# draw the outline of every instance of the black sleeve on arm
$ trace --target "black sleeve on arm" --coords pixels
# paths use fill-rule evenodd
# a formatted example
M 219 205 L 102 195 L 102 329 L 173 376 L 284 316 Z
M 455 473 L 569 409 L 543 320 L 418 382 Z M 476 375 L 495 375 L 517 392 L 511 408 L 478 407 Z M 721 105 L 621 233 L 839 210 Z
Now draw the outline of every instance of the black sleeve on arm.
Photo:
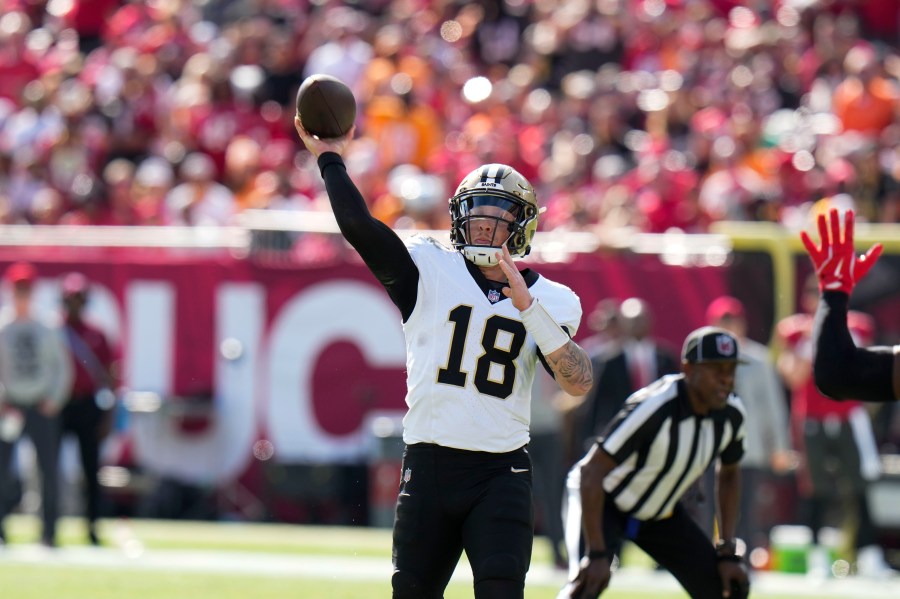
M 894 400 L 892 375 L 894 356 L 891 348 L 883 347 L 857 348 L 851 336 L 847 324 L 849 296 L 842 292 L 825 292 L 819 302 L 815 318 L 814 333 L 815 354 L 813 367 L 816 385 L 823 394 L 836 400 L 851 399 L 873 402 L 885 402 Z
M 415 306 L 419 272 L 403 242 L 392 229 L 371 215 L 363 197 L 349 176 L 341 156 L 330 151 L 319 156 L 318 164 L 337 223 L 343 236 L 359 254 L 369 269 L 385 288 L 394 304 L 400 309 L 403 321 L 407 320 Z

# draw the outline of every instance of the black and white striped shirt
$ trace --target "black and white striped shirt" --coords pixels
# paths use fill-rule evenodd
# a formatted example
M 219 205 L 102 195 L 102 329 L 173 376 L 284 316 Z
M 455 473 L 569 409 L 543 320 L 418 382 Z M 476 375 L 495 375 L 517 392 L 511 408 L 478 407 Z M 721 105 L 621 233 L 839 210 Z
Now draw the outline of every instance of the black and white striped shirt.
M 740 399 L 732 393 L 725 408 L 702 416 L 694 413 L 689 402 L 683 374 L 665 376 L 633 395 L 597 441 L 618 465 L 604 480 L 604 490 L 619 510 L 641 520 L 658 520 L 670 516 L 678 500 L 695 480 L 700 477 L 714 459 L 719 456 L 723 464 L 735 464 L 743 455 L 745 411 Z

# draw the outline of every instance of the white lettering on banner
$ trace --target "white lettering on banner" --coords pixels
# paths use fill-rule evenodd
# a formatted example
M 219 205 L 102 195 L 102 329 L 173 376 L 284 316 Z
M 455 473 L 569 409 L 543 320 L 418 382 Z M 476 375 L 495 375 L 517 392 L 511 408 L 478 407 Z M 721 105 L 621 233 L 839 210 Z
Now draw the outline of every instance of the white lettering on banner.
M 331 281 L 309 287 L 289 301 L 274 320 L 267 350 L 268 372 L 266 378 L 268 390 L 267 430 L 278 461 L 306 461 L 317 462 L 354 461 L 366 456 L 368 435 L 362 427 L 354 433 L 339 437 L 329 434 L 319 426 L 313 411 L 312 380 L 317 358 L 329 344 L 342 340 L 350 340 L 358 346 L 366 360 L 374 366 L 403 368 L 405 364 L 405 343 L 398 311 L 381 289 L 361 283 L 346 281 Z
M 175 324 L 174 289 L 170 283 L 142 281 L 132 281 L 125 291 L 124 299 L 129 333 L 126 338 L 124 377 L 130 389 L 142 392 L 157 393 L 162 399 L 170 396 L 173 383 L 174 328 Z M 136 414 L 131 420 L 135 454 L 138 462 L 156 472 L 169 474 L 168 470 L 155 455 L 160 445 L 155 438 L 160 432 L 164 411 L 148 414 Z M 184 462 L 200 463 L 184 458 Z
M 351 462 L 368 457 L 367 417 L 354 432 L 339 436 L 322 428 L 314 409 L 313 378 L 319 357 L 331 344 L 345 340 L 357 346 L 368 365 L 377 368 L 402 370 L 405 365 L 405 343 L 397 310 L 380 288 L 354 281 L 338 280 L 305 287 L 281 306 L 266 337 L 266 290 L 258 283 L 224 283 L 214 291 L 216 311 L 214 389 L 215 412 L 210 426 L 202 431 L 185 433 L 164 406 L 158 413 L 132 413 L 129 426 L 137 462 L 154 472 L 192 483 L 207 483 L 232 479 L 239 474 L 253 455 L 252 445 L 262 431 L 274 445 L 276 461 Z M 176 286 L 168 281 L 131 280 L 123 289 L 123 308 L 109 288 L 94 282 L 87 317 L 108 334 L 114 346 L 123 341 L 123 383 L 128 390 L 158 394 L 163 400 L 172 396 L 175 384 L 176 302 Z M 58 313 L 59 285 L 57 281 L 40 281 L 34 302 L 45 312 Z M 240 356 L 229 360 L 218 351 L 225 339 L 239 344 Z
M 252 455 L 252 445 L 256 437 L 255 396 L 259 350 L 265 316 L 265 293 L 258 284 L 222 284 L 217 293 L 215 384 L 214 415 L 210 426 L 202 432 L 187 435 L 178 428 L 176 419 L 169 417 L 163 408 L 160 412 L 133 415 L 135 444 L 140 462 L 151 469 L 192 484 L 213 482 L 232 479 L 240 473 Z M 159 322 L 155 314 L 171 310 L 171 294 L 144 287 L 130 295 L 141 297 L 133 303 L 142 305 L 138 311 L 144 321 Z M 230 360 L 218 350 L 224 340 L 240 343 L 241 354 Z M 165 356 L 155 356 L 156 360 L 171 359 L 173 346 L 158 340 L 153 345 L 168 349 Z M 175 314 L 169 314 L 162 322 L 175 322 Z
M 173 379 L 174 332 L 175 321 L 174 298 L 175 291 L 172 284 L 158 281 L 151 282 L 138 280 L 131 282 L 125 291 L 125 301 L 128 332 L 124 354 L 125 362 L 124 366 L 125 378 L 130 388 L 144 392 L 153 392 L 165 397 L 171 394 Z

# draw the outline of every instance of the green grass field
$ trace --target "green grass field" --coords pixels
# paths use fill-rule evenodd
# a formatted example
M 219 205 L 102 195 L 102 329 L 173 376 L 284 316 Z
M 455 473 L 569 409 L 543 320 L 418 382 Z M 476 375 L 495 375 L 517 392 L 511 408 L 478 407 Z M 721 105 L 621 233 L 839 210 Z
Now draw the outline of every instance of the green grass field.
M 0 597 L 22 599 L 208 599 L 251 598 L 355 599 L 390 596 L 390 532 L 384 529 L 144 520 L 103 521 L 99 531 L 106 547 L 97 551 L 86 546 L 84 527 L 78 519 L 62 519 L 59 532 L 60 549 L 53 551 L 37 547 L 38 525 L 36 519 L 16 516 L 7 519 L 8 547 L 0 551 Z M 542 538 L 537 538 L 532 573 L 541 575 L 529 580 L 525 594 L 526 599 L 555 599 L 563 576 L 549 568 L 550 550 Z M 647 591 L 611 588 L 603 597 L 609 599 L 686 599 L 686 595 L 676 590 L 666 591 L 650 586 Z M 447 590 L 446 599 L 464 599 L 473 597 L 470 581 L 454 580 Z M 797 599 L 791 594 L 754 593 L 754 597 L 769 599 Z M 323 565 L 320 571 L 292 567 L 305 562 Z M 646 560 L 643 554 L 625 555 L 626 562 Z
M 62 519 L 59 531 L 60 551 L 47 552 L 31 546 L 34 563 L 8 562 L 0 558 L 0 595 L 21 599 L 135 599 L 256 598 L 353 599 L 391 596 L 387 574 L 380 580 L 355 580 L 336 575 L 313 576 L 234 574 L 197 571 L 165 571 L 142 569 L 140 556 L 134 559 L 134 566 L 73 565 L 59 562 L 52 556 L 84 546 L 85 531 L 80 520 Z M 128 551 L 138 546 L 155 553 L 188 551 L 209 552 L 214 560 L 217 553 L 224 555 L 231 553 L 287 556 L 350 557 L 383 560 L 386 574 L 390 567 L 390 532 L 382 529 L 250 524 L 131 520 L 101 522 L 100 535 L 106 545 Z M 39 524 L 34 518 L 10 517 L 6 523 L 11 550 L 20 545 L 30 546 L 39 538 Z M 461 599 L 472 596 L 470 583 L 453 581 L 448 589 L 446 599 Z M 529 587 L 526 594 L 529 599 L 554 598 L 559 589 L 558 585 Z M 535 548 L 535 563 L 549 563 L 549 548 L 539 540 Z M 646 595 L 610 595 L 610 597 L 642 597 Z

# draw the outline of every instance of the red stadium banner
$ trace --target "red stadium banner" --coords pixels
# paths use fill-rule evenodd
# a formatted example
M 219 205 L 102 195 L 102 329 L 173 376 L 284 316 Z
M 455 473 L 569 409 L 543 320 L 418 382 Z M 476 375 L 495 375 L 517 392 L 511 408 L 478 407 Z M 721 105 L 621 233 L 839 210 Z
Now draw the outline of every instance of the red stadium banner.
M 283 463 L 364 463 L 373 451 L 369 422 L 378 415 L 401 416 L 405 408 L 405 347 L 399 314 L 380 285 L 357 259 L 314 266 L 269 264 L 233 256 L 224 251 L 51 248 L 5 248 L 0 249 L 0 268 L 23 256 L 35 264 L 41 277 L 36 289 L 36 302 L 43 311 L 57 310 L 59 277 L 69 271 L 80 271 L 96 284 L 87 315 L 109 333 L 119 348 L 125 398 L 158 397 L 161 410 L 131 412 L 127 430 L 132 440 L 136 460 L 142 467 L 166 476 L 196 483 L 232 481 L 256 459 L 270 459 Z M 585 316 L 601 298 L 644 297 L 656 312 L 655 334 L 676 347 L 691 329 L 702 324 L 706 303 L 727 290 L 725 267 L 680 267 L 663 265 L 656 257 L 580 255 L 572 262 L 531 264 L 537 271 L 572 287 L 582 299 Z M 198 418 L 170 408 L 189 398 L 209 401 L 209 414 Z M 578 340 L 591 334 L 583 318 Z

